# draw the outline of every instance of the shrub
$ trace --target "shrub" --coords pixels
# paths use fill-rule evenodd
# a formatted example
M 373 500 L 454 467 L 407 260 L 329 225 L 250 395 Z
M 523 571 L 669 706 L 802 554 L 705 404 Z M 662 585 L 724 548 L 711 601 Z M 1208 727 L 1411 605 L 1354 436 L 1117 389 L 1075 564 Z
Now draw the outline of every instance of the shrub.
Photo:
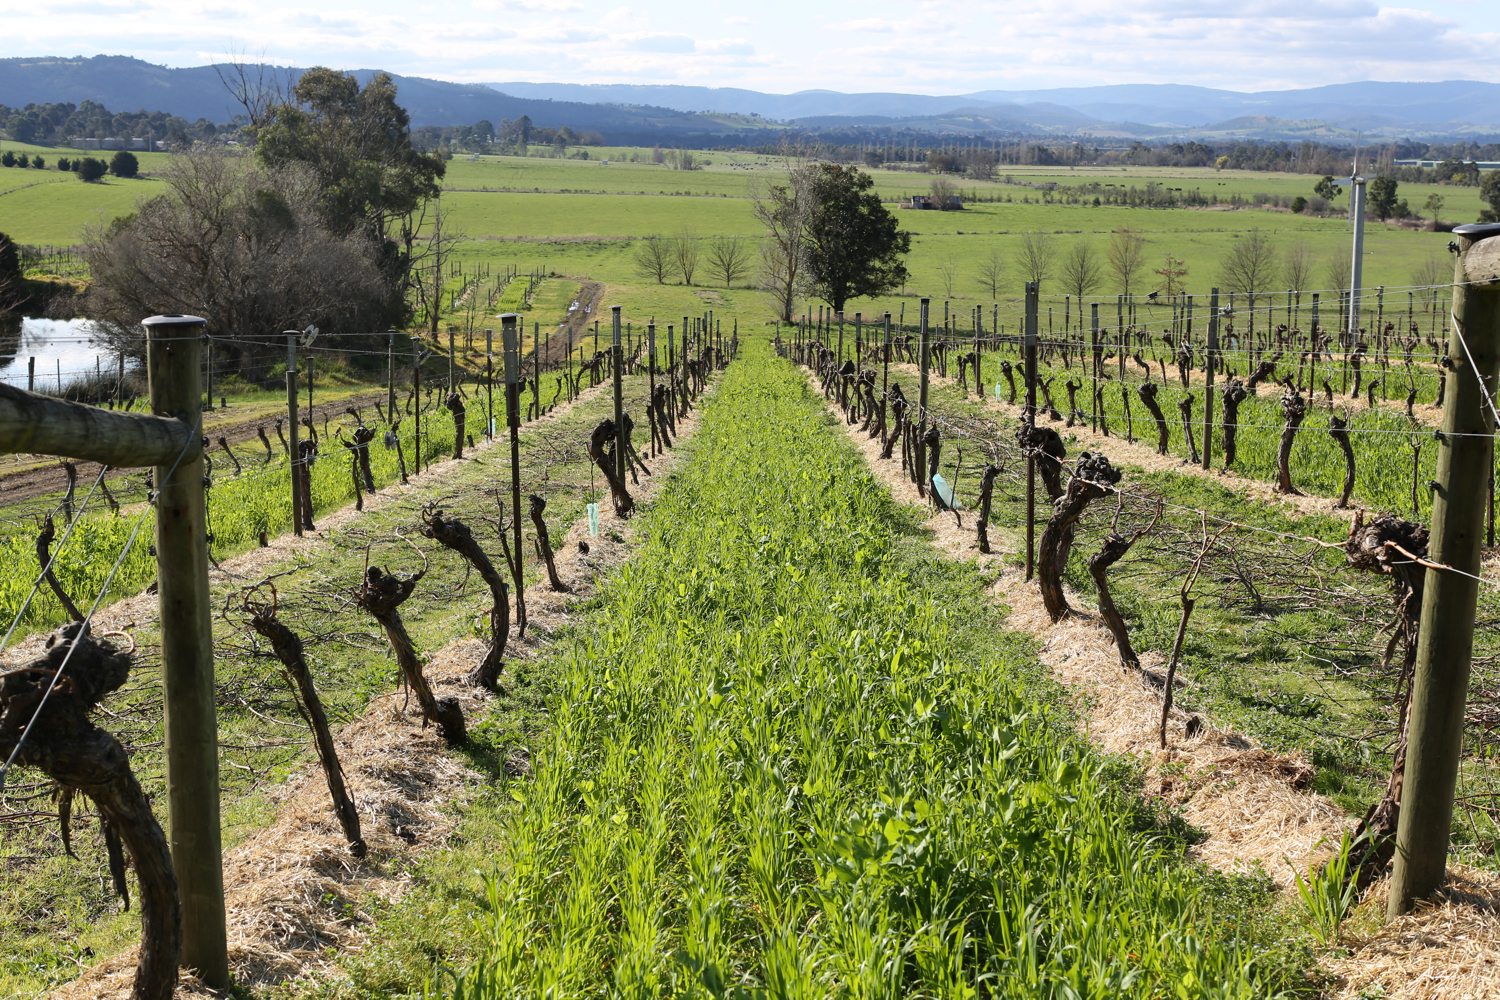
M 45 169 L 46 164 L 44 159 L 41 155 L 37 155 L 32 158 L 32 167 L 36 169 Z
M 108 168 L 102 160 L 90 156 L 79 161 L 75 169 L 79 176 L 80 180 L 87 182 L 95 182 L 105 176 Z
M 1306 209 L 1316 213 L 1322 213 L 1328 211 L 1330 204 L 1329 200 L 1320 196 L 1316 195 L 1306 200 Z
M 1293 199 L 1290 208 L 1293 213 L 1302 213 L 1307 206 L 1308 200 L 1303 196 L 1299 195 Z
M 6 151 L 0 154 L 0 166 L 11 167 L 16 166 L 16 157 L 14 153 L 10 151 Z
M 126 178 L 132 178 L 138 176 L 139 170 L 139 163 L 137 157 L 131 152 L 122 150 L 115 153 L 109 164 L 109 172 L 117 177 Z
M 29 167 L 30 163 L 28 156 L 23 153 L 16 158 L 16 166 L 23 168 Z
M 70 160 L 66 157 L 59 157 L 57 164 L 57 169 L 60 171 L 70 171 L 72 167 Z

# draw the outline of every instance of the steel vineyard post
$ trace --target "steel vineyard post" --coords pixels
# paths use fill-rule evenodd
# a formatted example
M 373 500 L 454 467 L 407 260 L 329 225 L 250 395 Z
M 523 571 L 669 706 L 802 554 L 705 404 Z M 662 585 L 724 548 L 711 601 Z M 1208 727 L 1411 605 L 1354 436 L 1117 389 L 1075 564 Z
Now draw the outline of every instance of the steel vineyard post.
M 292 521 L 296 536 L 303 536 L 300 467 L 298 405 L 299 395 L 296 350 L 296 332 L 290 332 L 286 334 L 287 354 L 286 386 L 289 429 L 288 450 L 288 466 L 291 482 Z

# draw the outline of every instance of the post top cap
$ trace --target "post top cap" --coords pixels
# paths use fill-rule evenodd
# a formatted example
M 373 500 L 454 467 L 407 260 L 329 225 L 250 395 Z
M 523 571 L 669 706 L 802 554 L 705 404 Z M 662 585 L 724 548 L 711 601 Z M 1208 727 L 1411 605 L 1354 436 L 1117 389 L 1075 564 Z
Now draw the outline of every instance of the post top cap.
M 518 313 L 507 313 L 503 314 L 500 314 L 498 318 L 503 322 L 508 322 L 513 323 L 517 322 L 522 318 L 522 314 Z
M 1500 236 L 1500 223 L 1472 223 L 1458 226 L 1453 229 L 1453 233 L 1457 236 L 1464 237 L 1473 241 L 1477 241 L 1496 236 Z
M 176 314 L 165 314 L 148 317 L 140 321 L 140 325 L 148 328 L 160 326 L 206 326 L 206 319 L 196 316 Z

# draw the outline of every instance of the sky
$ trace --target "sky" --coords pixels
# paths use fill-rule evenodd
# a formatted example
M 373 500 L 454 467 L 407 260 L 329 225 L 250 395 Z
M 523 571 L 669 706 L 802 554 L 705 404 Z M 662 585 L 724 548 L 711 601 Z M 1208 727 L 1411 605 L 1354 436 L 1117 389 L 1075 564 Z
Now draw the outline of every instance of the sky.
M 170 66 L 193 66 L 235 57 L 287 65 L 369 68 L 463 82 L 673 83 L 738 87 L 780 93 L 811 89 L 939 94 L 1129 83 L 1180 83 L 1242 91 L 1291 89 L 1362 80 L 1419 81 L 1464 79 L 1500 82 L 1500 0 L 1416 0 L 1404 7 L 1362 0 L 926 0 L 917 3 L 891 0 L 665 0 L 624 5 L 614 0 L 219 0 L 0 0 L 0 56 L 123 54 Z

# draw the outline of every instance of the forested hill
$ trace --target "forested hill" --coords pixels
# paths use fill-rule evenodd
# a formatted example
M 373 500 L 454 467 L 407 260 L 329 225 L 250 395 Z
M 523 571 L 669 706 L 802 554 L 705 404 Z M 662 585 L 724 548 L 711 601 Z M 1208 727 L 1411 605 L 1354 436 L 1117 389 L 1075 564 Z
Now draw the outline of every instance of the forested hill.
M 93 101 L 114 108 L 159 110 L 190 121 L 202 118 L 222 124 L 243 111 L 219 74 L 232 75 L 232 66 L 168 68 L 125 56 L 23 57 L 0 59 L 0 104 L 21 108 L 28 104 Z M 612 137 L 633 133 L 724 134 L 769 127 L 754 117 L 729 114 L 704 115 L 651 106 L 627 106 L 513 97 L 482 84 L 462 84 L 393 74 L 401 104 L 410 112 L 413 126 L 444 126 L 529 117 L 535 125 L 599 131 Z M 286 85 L 300 76 L 301 69 L 267 69 L 266 81 Z M 364 84 L 379 70 L 365 69 L 352 72 Z

